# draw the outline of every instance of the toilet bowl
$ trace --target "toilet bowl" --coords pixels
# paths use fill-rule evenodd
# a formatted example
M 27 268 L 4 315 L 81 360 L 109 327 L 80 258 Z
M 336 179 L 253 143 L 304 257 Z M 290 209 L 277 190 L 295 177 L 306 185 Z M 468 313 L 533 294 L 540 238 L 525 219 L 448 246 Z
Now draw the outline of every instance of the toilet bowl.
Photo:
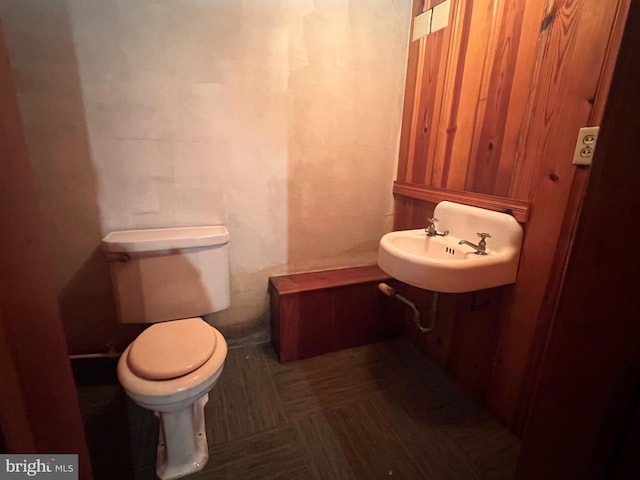
M 226 309 L 230 303 L 228 259 L 229 231 L 223 226 L 200 226 L 111 232 L 102 239 L 102 246 L 110 265 L 119 322 L 152 324 L 123 351 L 117 367 L 118 378 L 126 393 L 135 403 L 154 412 L 160 423 L 156 465 L 156 473 L 161 480 L 177 479 L 201 470 L 208 460 L 204 407 L 208 401 L 208 393 L 215 385 L 222 372 L 227 352 L 227 344 L 221 333 L 202 319 L 201 315 Z
M 215 385 L 222 371 L 227 352 L 227 344 L 220 332 L 200 318 L 191 318 L 152 325 L 127 347 L 121 356 L 117 368 L 118 378 L 128 396 L 141 407 L 154 411 L 160 423 L 156 465 L 156 475 L 163 480 L 176 479 L 201 470 L 208 461 L 208 446 L 206 437 L 204 408 L 208 400 L 208 393 Z

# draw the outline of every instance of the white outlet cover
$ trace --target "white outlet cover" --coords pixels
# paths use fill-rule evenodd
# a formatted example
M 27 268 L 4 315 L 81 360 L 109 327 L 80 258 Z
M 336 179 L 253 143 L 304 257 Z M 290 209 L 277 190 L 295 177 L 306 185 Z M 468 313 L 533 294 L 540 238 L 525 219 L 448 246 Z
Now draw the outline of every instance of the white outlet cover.
M 414 41 L 430 33 L 433 9 L 429 9 L 414 18 L 412 41 Z
M 580 128 L 573 157 L 573 164 L 578 165 L 591 165 L 593 156 L 594 155 L 600 126 L 596 126 L 594 127 L 586 127 Z
M 447 0 L 433 7 L 433 13 L 432 15 L 430 32 L 432 33 L 448 26 L 449 17 L 451 0 Z

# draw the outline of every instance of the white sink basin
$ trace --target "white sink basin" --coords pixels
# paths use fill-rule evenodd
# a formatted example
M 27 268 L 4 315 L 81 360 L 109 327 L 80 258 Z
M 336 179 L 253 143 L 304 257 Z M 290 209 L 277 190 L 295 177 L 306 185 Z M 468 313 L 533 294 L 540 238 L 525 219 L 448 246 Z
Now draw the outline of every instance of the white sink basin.
M 515 283 L 522 240 L 522 228 L 511 215 L 449 202 L 441 202 L 436 206 L 434 217 L 440 219 L 436 224 L 439 232 L 450 231 L 446 236 L 428 236 L 424 229 L 397 231 L 386 234 L 381 238 L 378 254 L 378 264 L 387 274 L 407 284 L 432 291 L 450 293 L 469 292 Z M 486 255 L 478 255 L 473 247 L 459 244 L 460 240 L 466 240 L 478 245 L 480 232 L 488 233 L 492 236 L 486 239 Z

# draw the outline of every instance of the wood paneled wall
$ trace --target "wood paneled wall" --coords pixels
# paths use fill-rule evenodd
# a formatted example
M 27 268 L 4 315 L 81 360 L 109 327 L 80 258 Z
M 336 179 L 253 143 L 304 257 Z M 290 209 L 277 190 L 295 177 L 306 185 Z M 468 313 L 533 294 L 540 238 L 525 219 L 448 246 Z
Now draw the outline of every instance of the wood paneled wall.
M 462 203 L 477 204 L 477 199 L 497 199 L 486 207 L 504 211 L 523 204 L 523 212 L 517 219 L 525 224 L 525 236 L 517 283 L 503 289 L 501 306 L 493 318 L 497 342 L 486 342 L 486 358 L 492 358 L 491 372 L 482 391 L 484 399 L 496 415 L 520 434 L 525 427 L 531 387 L 529 379 L 546 340 L 545 314 L 556 301 L 589 169 L 572 165 L 572 156 L 579 127 L 599 124 L 630 0 L 528 0 L 480 0 L 472 1 L 452 0 L 450 27 L 413 42 L 410 46 L 398 175 L 394 190 L 396 197 L 395 229 L 422 227 L 437 202 L 457 195 Z M 466 356 L 476 358 L 475 347 L 451 347 L 452 362 L 462 364 Z M 451 327 L 458 332 L 470 327 L 468 315 L 458 314 L 451 321 L 462 323 Z M 414 1 L 414 14 L 432 7 L 431 1 Z
M 640 478 L 640 350 L 640 305 L 637 300 L 640 260 L 636 255 L 620 257 L 618 237 L 610 233 L 629 229 L 629 213 L 640 211 L 640 196 L 636 185 L 640 170 L 636 148 L 639 133 L 640 83 L 640 3 L 632 2 L 602 126 L 590 179 L 571 251 L 562 293 L 556 309 L 549 316 L 552 320 L 552 341 L 545 352 L 532 409 L 530 425 L 524 438 L 517 478 L 521 480 L 592 479 L 623 480 Z M 604 218 L 607 228 L 602 228 Z
M 536 40 L 543 15 L 544 0 L 525 1 L 482 0 L 470 1 L 453 0 L 449 27 L 411 44 L 400 158 L 398 181 L 413 184 L 509 197 L 520 128 L 528 99 L 526 93 L 532 74 L 536 48 Z M 415 10 L 430 8 L 431 4 L 417 1 Z

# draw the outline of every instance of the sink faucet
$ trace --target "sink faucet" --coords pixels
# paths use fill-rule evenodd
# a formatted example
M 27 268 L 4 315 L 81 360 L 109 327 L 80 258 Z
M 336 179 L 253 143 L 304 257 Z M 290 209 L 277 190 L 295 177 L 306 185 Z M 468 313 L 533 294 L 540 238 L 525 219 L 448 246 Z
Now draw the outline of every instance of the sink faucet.
M 459 243 L 461 245 L 466 245 L 471 247 L 475 249 L 475 255 L 487 255 L 486 250 L 486 238 L 491 238 L 491 235 L 487 233 L 476 233 L 481 239 L 477 245 L 470 242 L 466 240 L 460 240 Z
M 434 223 L 439 221 L 438 219 L 434 217 L 435 218 L 429 218 L 427 219 L 430 223 L 428 227 L 424 229 L 428 237 L 435 236 L 444 236 L 448 235 L 449 231 L 447 230 L 446 230 L 442 232 L 438 232 Z

